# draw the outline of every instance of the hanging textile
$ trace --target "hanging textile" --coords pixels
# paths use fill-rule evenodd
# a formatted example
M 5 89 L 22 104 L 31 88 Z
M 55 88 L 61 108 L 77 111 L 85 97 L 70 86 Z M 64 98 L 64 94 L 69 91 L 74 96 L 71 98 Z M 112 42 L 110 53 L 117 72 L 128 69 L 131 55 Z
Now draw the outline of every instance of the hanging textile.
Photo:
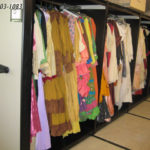
M 39 115 L 36 99 L 36 95 L 34 86 L 33 81 L 33 80 L 32 78 L 31 85 L 31 123 L 30 128 L 31 138 L 30 142 L 32 142 L 32 137 L 35 137 L 37 133 L 41 131 L 41 127 Z
M 100 111 L 98 105 L 98 89 L 97 72 L 96 67 L 98 63 L 97 62 L 98 57 L 96 51 L 96 27 L 95 23 L 93 19 L 85 15 L 75 15 L 64 10 L 61 12 L 54 10 L 46 10 L 38 7 L 34 15 L 34 33 L 33 40 L 34 44 L 33 53 L 33 71 L 34 79 L 38 79 L 42 77 L 43 83 L 44 96 L 49 127 L 51 136 L 68 136 L 69 134 L 76 133 L 80 132 L 80 122 L 89 119 L 93 120 L 99 115 Z M 37 142 L 37 147 L 40 147 L 39 139 Z M 40 70 L 40 76 L 38 75 Z M 39 99 L 39 93 L 37 95 Z
M 120 36 L 122 37 L 121 40 L 121 46 L 123 58 L 122 61 L 122 76 L 119 78 L 120 80 L 115 88 L 116 88 L 115 101 L 116 105 L 118 105 L 119 109 L 121 108 L 122 104 L 122 103 L 127 102 L 132 102 L 132 95 L 131 84 L 130 67 L 130 62 L 132 61 L 133 57 L 133 47 L 132 42 L 131 29 L 129 24 L 126 23 L 120 24 L 118 21 L 117 26 L 119 30 Z M 117 99 L 116 95 L 118 94 L 118 87 L 120 87 L 120 92 Z
M 147 71 L 147 75 L 146 84 L 145 88 L 148 89 L 149 87 L 149 83 L 150 69 L 149 71 L 148 67 L 150 64 L 150 29 L 146 28 L 148 27 L 143 27 L 143 29 L 145 40 L 146 49 L 147 63 L 147 67 L 146 65 Z
M 47 117 L 45 104 L 44 95 L 43 86 L 42 75 L 43 74 L 39 73 L 38 86 L 38 107 L 40 120 L 41 126 L 41 132 L 38 132 L 36 136 L 36 150 L 48 149 L 51 148 L 51 144 L 50 135 L 48 122 Z
M 54 11 L 50 11 L 49 13 L 51 17 L 52 31 L 52 39 L 54 44 L 54 48 L 56 61 L 56 76 L 55 78 L 46 80 L 44 86 L 46 104 L 49 121 L 52 136 L 59 136 L 63 135 L 66 131 L 73 129 L 72 128 L 69 117 L 68 106 L 68 99 L 66 91 L 66 87 L 65 80 L 63 74 L 63 63 L 67 73 L 71 72 L 73 68 L 72 65 L 71 61 L 72 61 L 71 55 L 72 51 L 71 51 L 70 47 L 68 48 L 66 43 L 67 43 L 65 36 L 67 37 L 68 36 L 67 29 L 67 21 L 63 15 L 58 12 Z M 52 91 L 52 93 L 49 92 Z
M 96 27 L 93 19 L 91 25 L 91 18 L 84 16 L 85 17 L 80 16 L 80 19 L 77 19 L 78 17 L 73 16 L 67 12 L 64 11 L 63 14 L 65 14 L 69 19 L 69 28 L 70 34 L 72 38 L 73 47 L 75 51 L 75 61 L 77 73 L 78 92 L 80 111 L 80 121 L 85 121 L 88 119 L 94 119 L 97 115 L 99 112 L 97 105 L 98 97 L 97 73 L 96 70 L 96 62 L 97 58 L 96 51 L 95 36 L 93 32 L 93 27 L 96 32 Z M 95 65 L 91 66 L 90 63 L 92 62 L 91 55 L 92 53 L 93 63 Z M 94 90 L 90 91 L 90 86 Z M 94 116 L 91 115 L 95 114 L 94 115 Z M 93 78 L 94 75 L 94 80 Z
M 134 76 L 133 84 L 133 88 L 134 92 L 135 92 L 144 88 L 146 83 L 147 71 L 147 65 L 146 50 L 145 40 L 143 30 L 141 27 L 139 33 L 139 38 L 137 52 L 135 67 Z
M 103 102 L 103 100 L 106 102 L 108 111 L 110 117 L 114 115 L 114 104 L 118 106 L 118 109 L 121 109 L 122 105 L 122 103 L 129 102 L 131 103 L 132 101 L 131 79 L 130 74 L 130 62 L 132 61 L 133 57 L 133 47 L 132 42 L 131 29 L 130 25 L 125 22 L 122 18 L 119 18 L 115 19 L 111 18 L 108 20 L 107 27 L 107 31 L 105 43 L 104 57 L 103 62 L 103 68 L 101 80 L 101 85 L 99 101 L 100 101 L 100 106 Z M 107 114 L 107 109 L 106 112 Z

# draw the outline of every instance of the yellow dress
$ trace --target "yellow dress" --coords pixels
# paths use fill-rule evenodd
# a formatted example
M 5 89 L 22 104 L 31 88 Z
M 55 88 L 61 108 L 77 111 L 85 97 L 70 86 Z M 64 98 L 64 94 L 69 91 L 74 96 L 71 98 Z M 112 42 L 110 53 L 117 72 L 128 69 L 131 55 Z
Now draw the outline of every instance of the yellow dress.
M 50 80 L 46 80 L 45 84 L 44 85 L 44 91 L 46 103 L 46 107 L 47 111 L 48 119 L 52 136 L 61 136 L 67 131 L 72 129 L 72 128 L 69 117 L 66 92 L 66 85 L 64 80 L 63 71 L 63 58 L 65 54 L 66 56 L 66 52 L 63 46 L 62 36 L 59 36 L 63 34 L 61 32 L 63 31 L 62 24 L 65 22 L 63 22 L 61 14 L 56 11 L 52 11 L 48 12 L 50 13 L 52 29 L 52 38 L 54 46 L 55 53 L 56 67 L 56 77 Z
M 69 120 L 67 108 L 67 106 L 65 102 L 66 96 L 66 91 L 65 84 L 63 76 L 61 76 L 56 78 L 55 78 L 51 80 L 47 80 L 44 85 L 44 91 L 46 103 L 46 107 L 48 118 L 49 123 L 51 132 L 52 137 L 53 136 L 60 136 L 66 132 L 67 130 L 71 130 L 72 129 L 71 124 Z
M 95 64 L 96 62 L 94 55 L 94 53 L 92 43 L 92 37 L 90 32 L 90 28 L 87 16 L 84 20 L 84 25 L 86 30 L 87 38 L 88 36 L 88 41 L 89 45 L 90 55 L 92 59 L 92 63 L 90 64 Z
M 69 30 L 68 22 L 68 18 L 63 17 L 63 26 L 62 24 L 64 30 L 63 37 L 62 36 L 64 42 L 65 48 L 64 46 L 66 53 L 66 57 L 64 65 L 65 67 L 64 71 L 64 75 L 66 90 L 67 99 L 66 97 L 66 103 L 68 110 L 69 119 L 71 123 L 72 127 L 72 130 L 68 131 L 62 135 L 64 136 L 64 137 L 68 135 L 68 134 L 80 132 L 79 117 L 79 106 L 78 99 L 77 82 L 77 75 L 75 66 L 74 61 L 75 61 L 73 56 L 74 52 L 74 51 L 70 35 Z M 78 45 L 76 40 L 75 45 L 77 49 L 76 43 Z
M 74 59 L 73 55 L 74 51 L 71 40 L 69 32 L 68 22 L 68 18 L 66 17 L 62 14 L 56 11 L 50 11 L 51 22 L 52 28 L 52 38 L 54 45 L 55 54 L 56 66 L 56 77 L 50 80 L 46 80 L 44 87 L 45 96 L 47 113 L 50 126 L 51 134 L 53 136 L 66 136 L 70 133 L 75 133 L 80 132 L 79 119 L 79 106 L 78 102 L 77 83 L 77 76 L 74 64 Z
M 73 71 L 72 71 L 69 73 L 65 73 L 64 75 L 66 86 L 67 103 L 69 115 L 69 118 L 72 126 L 72 130 L 70 131 L 68 131 L 63 135 L 64 137 L 68 135 L 69 134 L 73 133 L 77 133 L 80 132 L 79 117 L 79 106 L 78 99 L 77 82 L 77 75 L 75 65 L 73 67 Z
M 52 26 L 51 28 L 50 15 L 49 18 L 46 23 L 47 33 L 47 48 L 46 53 L 47 51 L 46 55 L 47 53 L 47 59 L 49 66 L 49 74 L 48 72 L 47 76 L 51 77 L 55 75 L 56 75 L 56 69 L 55 56 L 54 47 L 52 39 L 51 30 Z

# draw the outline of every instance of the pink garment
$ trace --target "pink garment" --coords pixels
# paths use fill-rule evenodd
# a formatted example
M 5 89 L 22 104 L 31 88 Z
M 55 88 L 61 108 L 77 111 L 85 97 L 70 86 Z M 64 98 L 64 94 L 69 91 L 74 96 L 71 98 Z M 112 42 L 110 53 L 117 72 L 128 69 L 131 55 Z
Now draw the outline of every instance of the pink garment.
M 32 138 L 34 135 L 35 137 L 37 133 L 41 131 L 41 126 L 40 122 L 38 109 L 36 100 L 36 96 L 33 82 L 33 78 L 32 80 L 31 87 L 31 124 L 30 131 L 31 137 L 30 142 L 32 142 Z
M 75 17 L 71 16 L 69 18 L 69 27 L 71 39 L 73 45 L 74 45 L 75 35 L 75 21 L 76 21 Z
M 111 96 L 109 95 L 110 96 L 106 96 L 106 102 L 110 116 L 112 117 L 114 114 L 114 106 L 113 105 Z
M 88 83 L 90 78 L 90 74 L 88 74 L 90 73 L 86 74 L 80 77 L 79 75 L 78 78 L 78 90 L 79 94 L 83 97 L 87 97 L 89 93 L 90 89 L 90 86 L 89 88 Z
M 36 51 L 36 41 L 35 38 L 36 40 L 35 35 L 33 32 L 33 51 Z
M 84 50 L 80 53 L 81 58 L 81 62 L 84 63 L 86 63 L 89 58 L 89 55 L 86 49 Z
M 75 34 L 75 24 L 76 18 L 68 13 L 67 12 L 63 12 L 63 14 L 67 16 L 69 19 L 69 24 L 68 22 L 69 27 L 70 35 L 72 43 L 74 46 Z
M 95 100 L 90 104 L 86 104 L 86 112 L 90 111 L 91 110 L 97 106 L 97 101 Z
M 88 70 L 88 65 L 85 63 L 76 63 L 76 67 L 77 73 L 78 76 L 87 74 L 91 71 Z

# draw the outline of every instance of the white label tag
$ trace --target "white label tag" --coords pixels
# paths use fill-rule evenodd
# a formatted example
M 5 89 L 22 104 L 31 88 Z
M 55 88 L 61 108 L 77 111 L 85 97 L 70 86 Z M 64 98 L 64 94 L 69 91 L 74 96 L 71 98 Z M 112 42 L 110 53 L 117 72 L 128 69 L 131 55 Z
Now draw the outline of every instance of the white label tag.
M 18 3 L 19 4 L 11 4 L 10 7 L 10 12 L 11 10 L 10 15 L 10 20 L 13 22 L 22 22 L 22 17 L 23 9 L 23 5 Z
M 18 10 L 12 10 L 11 18 L 17 20 L 15 19 L 19 20 L 18 19 L 20 20 L 22 15 L 22 10 L 20 9 L 16 9 Z

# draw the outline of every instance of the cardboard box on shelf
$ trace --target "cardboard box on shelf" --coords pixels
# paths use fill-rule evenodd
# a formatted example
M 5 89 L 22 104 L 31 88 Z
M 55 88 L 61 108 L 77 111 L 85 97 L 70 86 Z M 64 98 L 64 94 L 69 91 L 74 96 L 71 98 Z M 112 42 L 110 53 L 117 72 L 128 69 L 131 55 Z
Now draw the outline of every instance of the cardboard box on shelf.
M 145 12 L 146 4 L 146 0 L 106 0 L 108 1 L 122 6 L 132 8 L 140 11 Z
M 146 5 L 146 15 L 150 16 L 150 0 L 147 0 Z

